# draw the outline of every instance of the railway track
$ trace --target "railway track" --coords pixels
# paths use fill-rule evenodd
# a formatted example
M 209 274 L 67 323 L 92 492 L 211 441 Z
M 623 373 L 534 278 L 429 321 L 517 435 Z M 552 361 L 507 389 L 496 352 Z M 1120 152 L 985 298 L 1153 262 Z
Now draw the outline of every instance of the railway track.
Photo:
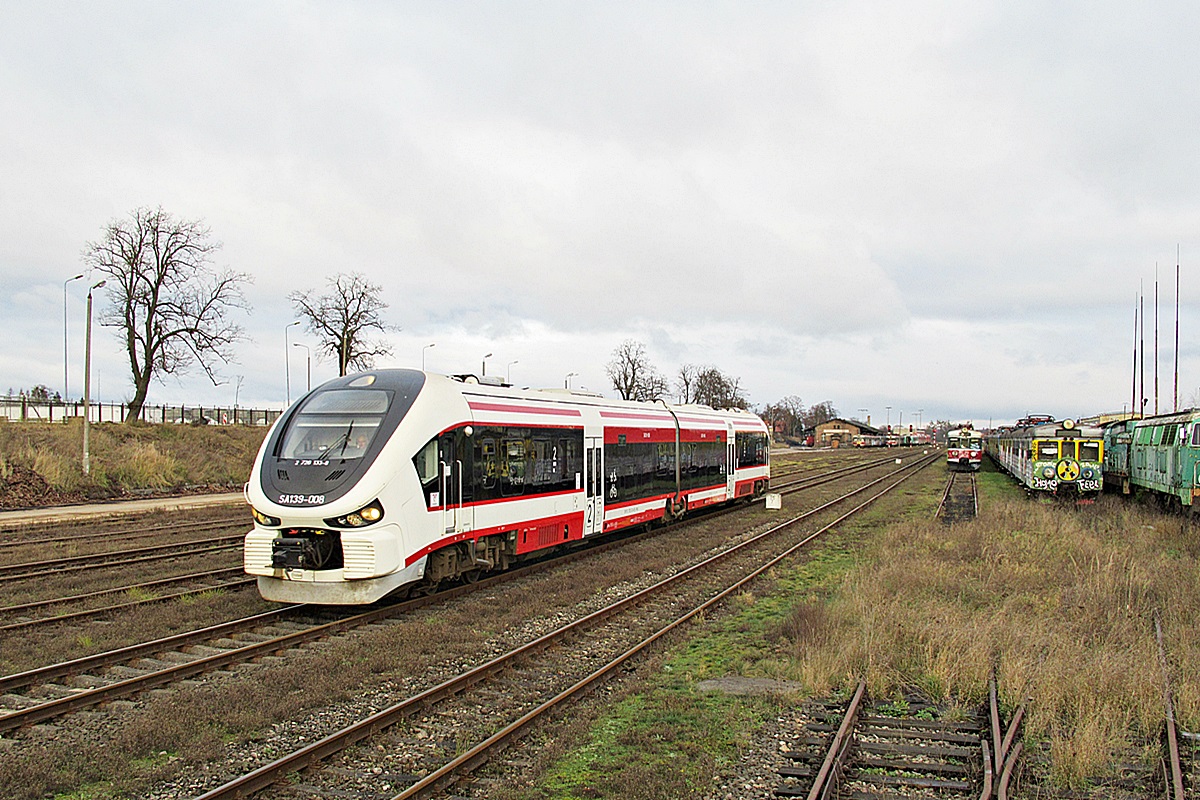
M 390 795 L 401 775 L 411 782 L 394 799 L 429 796 L 456 783 L 542 720 L 623 670 L 661 640 L 747 586 L 760 575 L 799 552 L 814 539 L 868 507 L 934 460 L 920 460 L 868 485 L 877 490 L 853 508 L 814 530 L 796 531 L 799 523 L 867 491 L 865 486 L 742 541 L 620 600 L 415 694 L 202 795 L 202 800 L 247 796 L 277 782 L 288 775 L 340 754 L 338 769 L 308 769 L 290 790 L 303 796 L 381 795 L 379 774 L 385 774 Z M 353 745 L 369 737 L 375 746 L 347 752 Z M 447 753 L 442 745 L 453 742 Z
M 188 597 L 216 590 L 234 589 L 254 585 L 255 579 L 246 577 L 243 568 L 239 565 L 135 583 L 73 595 L 0 607 L 0 620 L 8 618 L 8 622 L 0 621 L 0 633 L 103 616 L 143 605 Z M 136 599 L 89 608 L 69 608 L 76 605 L 86 604 L 101 598 L 114 598 L 121 595 L 128 597 L 143 595 Z M 161 591 L 178 585 L 194 587 L 173 591 Z
M 1002 724 L 994 679 L 989 685 L 989 710 L 947 718 L 944 710 L 918 696 L 907 697 L 903 703 L 870 704 L 864 683 L 859 683 L 852 697 L 843 702 L 807 702 L 802 727 L 793 740 L 795 745 L 784 753 L 786 765 L 780 768 L 774 797 L 805 797 L 811 800 L 878 800 L 889 797 L 929 796 L 983 800 L 994 797 L 1005 800 L 1023 746 L 1014 740 L 1024 715 L 1024 706 L 1017 708 L 1007 728 Z
M 615 540 L 544 563 L 532 565 L 434 595 L 352 614 L 303 606 L 291 606 L 255 616 L 0 678 L 0 732 L 55 719 L 65 714 L 208 672 L 256 659 L 355 628 L 381 622 L 429 604 L 438 603 L 467 592 L 486 591 L 489 587 L 625 544 L 624 540 Z M 860 486 L 849 497 L 866 490 Z
M 245 577 L 240 567 L 232 566 L 130 584 L 67 596 L 0 607 L 0 633 L 106 616 L 141 605 L 192 596 L 217 589 L 241 588 L 253 584 L 255 579 Z M 894 459 L 888 456 L 781 483 L 776 489 L 782 494 L 790 494 L 812 488 L 880 466 L 893 463 Z M 85 604 L 102 597 L 113 597 L 122 594 L 151 595 L 117 603 L 88 608 L 69 608 L 73 605 Z M 202 521 L 173 526 L 160 526 L 159 531 L 177 532 L 207 525 L 236 524 L 242 522 L 239 517 L 207 523 Z M 32 575 L 44 574 L 61 560 L 38 562 Z M 175 591 L 159 592 L 174 585 L 186 585 L 194 587 Z M 14 581 L 31 575 L 18 575 L 9 577 Z M 737 511 L 737 507 L 731 507 L 726 513 Z M 107 566 L 106 562 L 100 561 L 96 566 Z M 62 541 L 58 539 L 47 539 L 43 541 Z M 12 621 L 3 622 L 6 616 Z
M 14 581 L 78 571 L 123 566 L 226 551 L 241 547 L 245 533 L 233 534 L 143 547 L 109 551 L 86 555 L 70 556 L 16 564 L 0 565 L 0 581 Z
M 122 527 L 129 524 L 126 520 L 118 523 L 122 528 L 112 524 L 87 526 L 87 532 L 75 532 L 82 526 L 78 523 L 73 524 L 54 535 L 43 535 L 45 524 L 39 529 L 15 528 L 0 530 L 0 551 L 29 546 L 75 545 L 82 542 L 119 540 L 125 542 L 141 539 L 188 532 L 203 528 L 226 528 L 240 525 L 247 528 L 252 522 L 246 513 L 213 518 L 188 521 L 139 525 L 135 528 Z
M 935 515 L 947 524 L 974 519 L 978 514 L 978 502 L 975 472 L 957 472 L 951 471 Z

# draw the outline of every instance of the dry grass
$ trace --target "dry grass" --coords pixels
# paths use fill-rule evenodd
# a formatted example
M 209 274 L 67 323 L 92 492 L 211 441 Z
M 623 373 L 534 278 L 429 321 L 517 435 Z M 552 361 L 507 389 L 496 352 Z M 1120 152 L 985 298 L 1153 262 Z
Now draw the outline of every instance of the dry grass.
M 825 608 L 812 604 L 798 607 L 782 628 L 794 649 L 796 676 L 822 692 L 845 684 L 853 676 L 866 676 L 874 696 L 885 697 L 905 685 L 917 685 L 938 698 L 982 700 L 990 669 L 996 664 L 1002 693 L 1009 706 L 1032 697 L 1024 735 L 1048 743 L 1056 782 L 1071 786 L 1105 773 L 1113 758 L 1113 742 L 1125 753 L 1136 748 L 1162 724 L 1162 684 L 1152 619 L 1157 609 L 1162 614 L 1182 723 L 1194 729 L 1200 718 L 1200 636 L 1191 623 L 1200 609 L 1200 590 L 1196 580 L 1200 532 L 1178 517 L 1165 516 L 1109 497 L 1085 510 L 1020 501 L 994 503 L 981 520 L 947 528 L 938 523 L 912 522 L 890 528 L 872 564 L 849 574 L 839 595 Z
M 0 477 L 7 481 L 19 469 L 31 470 L 55 493 L 101 496 L 141 489 L 164 490 L 188 484 L 237 486 L 245 481 L 267 428 L 232 426 L 134 425 L 107 423 L 92 425 L 89 442 L 91 474 L 85 477 L 81 471 L 82 423 L 25 423 L 0 425 Z M 0 483 L 0 504 L 5 504 L 5 492 L 18 492 L 18 488 Z

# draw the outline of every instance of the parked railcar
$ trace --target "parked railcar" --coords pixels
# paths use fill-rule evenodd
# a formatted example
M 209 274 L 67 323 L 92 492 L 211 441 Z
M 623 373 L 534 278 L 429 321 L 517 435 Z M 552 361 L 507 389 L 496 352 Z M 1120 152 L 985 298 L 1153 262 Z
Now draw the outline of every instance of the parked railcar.
M 1181 412 L 1113 423 L 1104 428 L 1104 459 L 1105 481 L 1109 487 L 1127 494 L 1138 490 L 1150 492 L 1168 499 L 1173 504 L 1195 513 L 1200 505 L 1195 499 L 1200 495 L 1198 470 L 1200 463 L 1200 410 L 1191 409 Z
M 412 370 L 378 370 L 331 380 L 304 396 L 281 417 L 262 445 L 245 492 L 256 523 L 245 539 L 244 570 L 257 577 L 260 594 L 270 600 L 335 604 L 369 603 L 399 589 L 431 590 L 443 581 L 474 578 L 552 549 L 641 524 L 677 519 L 692 509 L 762 495 L 770 484 L 768 428 L 757 416 L 745 411 L 619 401 L 566 390 L 524 390 L 482 383 L 472 376 L 449 377 Z
M 978 471 L 982 465 L 983 447 L 983 440 L 982 433 L 968 426 L 947 432 L 947 448 L 946 453 L 948 468 L 957 471 Z
M 1096 426 L 1081 426 L 1069 419 L 1058 422 L 1040 416 L 1021 420 L 1015 426 L 998 430 L 985 439 L 985 450 L 998 466 L 1013 476 L 1031 491 L 1092 498 L 1103 489 L 1103 432 Z

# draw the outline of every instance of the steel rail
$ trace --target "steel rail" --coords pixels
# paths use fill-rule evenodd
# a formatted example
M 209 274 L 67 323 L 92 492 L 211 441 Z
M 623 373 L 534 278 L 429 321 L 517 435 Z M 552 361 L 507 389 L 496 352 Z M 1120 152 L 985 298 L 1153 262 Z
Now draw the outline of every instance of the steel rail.
M 245 587 L 256 583 L 256 578 L 251 577 L 232 580 L 199 588 L 170 593 L 122 603 L 54 615 L 4 624 L 0 624 L 0 633 L 26 629 L 49 624 L 74 621 L 102 615 L 123 609 L 194 596 L 217 590 Z
M 77 595 L 30 602 L 10 606 L 0 607 L 0 614 L 12 614 L 76 602 L 80 602 L 102 596 L 142 589 L 147 589 L 167 584 L 214 577 L 231 573 L 245 574 L 241 566 L 232 567 L 187 574 L 89 592 Z
M 1161 622 L 1159 611 L 1155 608 L 1154 615 L 1155 631 L 1159 657 L 1163 675 L 1163 698 L 1165 709 L 1165 719 L 1168 756 L 1168 768 L 1170 776 L 1169 791 L 1170 800 L 1184 800 L 1184 792 L 1181 760 L 1177 734 L 1177 730 L 1173 706 L 1170 671 L 1166 655 Z
M 942 493 L 941 498 L 933 516 L 935 519 L 941 517 L 946 505 L 948 499 L 951 493 L 956 477 L 956 473 L 950 472 L 946 485 Z
M 632 595 L 547 634 L 520 647 L 372 715 L 205 793 L 198 800 L 243 797 L 269 786 L 288 774 L 320 761 L 444 698 L 455 694 L 506 668 L 519 658 L 640 602 L 647 596 L 768 537 L 862 491 L 862 486 L 845 496 L 779 524 L 721 553 L 716 554 Z M 419 782 L 397 798 L 407 798 L 437 784 L 464 765 L 478 765 L 487 752 L 511 738 L 547 711 L 588 688 L 671 631 L 720 602 L 803 547 L 817 537 L 867 507 L 902 483 L 925 464 L 909 465 L 893 473 L 911 472 L 848 512 L 814 532 L 689 612 L 655 633 L 573 686 L 529 712 L 518 720 Z
M 196 528 L 209 527 L 232 527 L 236 525 L 250 524 L 252 520 L 244 513 L 235 517 L 170 524 L 131 530 L 114 529 L 88 533 L 29 539 L 6 539 L 0 542 L 0 549 L 7 549 L 30 545 L 55 544 L 66 544 L 97 539 L 116 538 L 128 540 L 158 536 L 167 533 L 185 532 Z
M 866 695 L 866 681 L 860 681 L 839 728 L 832 741 L 830 747 L 806 800 L 826 800 L 838 786 L 840 774 L 844 766 L 844 758 L 849 752 L 853 739 L 853 731 L 858 719 L 862 703 Z
M 5 577 L 24 571 L 30 576 L 70 570 L 74 566 L 81 565 L 85 567 L 98 566 L 114 563 L 131 563 L 146 560 L 140 557 L 171 551 L 169 555 L 186 554 L 206 551 L 200 546 L 218 543 L 240 543 L 244 541 L 245 533 L 195 540 L 99 553 L 0 566 L 0 576 Z
M 983 760 L 983 769 L 984 773 L 983 786 L 979 796 L 978 800 L 990 800 L 993 793 L 994 785 L 994 768 L 987 741 L 985 737 L 981 737 L 981 744 Z
M 1000 800 L 1007 800 L 1008 796 L 1008 788 L 1018 759 L 1022 749 L 1022 743 L 1018 742 L 1013 748 L 1004 762 L 998 789 L 997 796 Z

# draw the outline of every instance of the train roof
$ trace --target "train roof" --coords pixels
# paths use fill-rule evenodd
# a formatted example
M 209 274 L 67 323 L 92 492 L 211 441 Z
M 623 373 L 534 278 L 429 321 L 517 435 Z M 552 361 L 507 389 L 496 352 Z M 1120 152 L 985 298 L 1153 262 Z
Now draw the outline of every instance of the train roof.
M 1081 425 L 1074 420 L 1065 419 L 1061 421 L 1050 421 L 996 429 L 990 435 L 995 438 L 1042 438 L 1085 437 L 1100 438 L 1103 434 L 1103 428 L 1093 425 Z
M 765 426 L 760 417 L 745 409 L 733 408 L 716 409 L 706 405 L 694 404 L 671 404 L 664 401 L 652 402 L 630 401 L 605 397 L 595 392 L 552 387 L 544 388 L 515 387 L 491 376 L 481 377 L 472 374 L 456 375 L 443 375 L 402 368 L 390 368 L 365 371 L 334 379 L 323 384 L 316 389 L 370 385 L 380 388 L 400 388 L 413 393 L 423 385 L 442 381 L 462 393 L 512 398 L 591 407 L 686 412 L 695 416 L 725 419 L 739 418 L 765 430 Z

